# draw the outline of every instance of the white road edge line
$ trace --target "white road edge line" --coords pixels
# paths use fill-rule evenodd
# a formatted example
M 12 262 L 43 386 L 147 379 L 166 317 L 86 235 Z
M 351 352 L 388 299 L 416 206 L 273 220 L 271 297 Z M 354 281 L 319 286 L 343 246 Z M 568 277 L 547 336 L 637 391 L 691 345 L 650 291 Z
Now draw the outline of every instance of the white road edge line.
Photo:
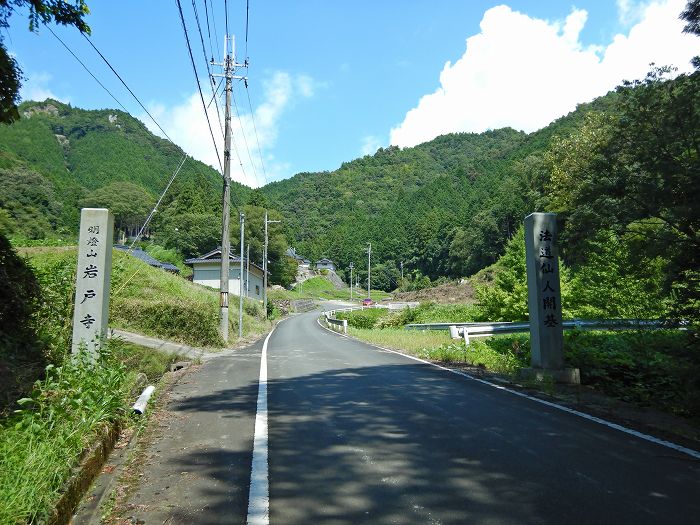
M 269 525 L 269 483 L 268 460 L 268 417 L 267 394 L 267 349 L 269 340 L 275 328 L 273 327 L 264 342 L 261 355 L 256 415 L 254 429 L 254 438 L 252 459 L 251 478 L 248 502 L 247 525 Z
M 393 353 L 440 369 L 444 371 L 470 379 L 512 394 L 588 420 L 628 434 L 655 444 L 663 446 L 688 455 L 696 459 L 700 459 L 700 452 L 674 443 L 669 441 L 663 440 L 586 413 L 555 403 L 534 397 L 529 395 L 473 376 L 464 372 L 448 368 L 417 357 L 402 353 L 392 349 L 386 348 L 367 342 L 356 339 L 344 334 L 340 334 L 324 326 L 318 319 L 319 326 L 336 335 L 358 341 L 381 350 Z

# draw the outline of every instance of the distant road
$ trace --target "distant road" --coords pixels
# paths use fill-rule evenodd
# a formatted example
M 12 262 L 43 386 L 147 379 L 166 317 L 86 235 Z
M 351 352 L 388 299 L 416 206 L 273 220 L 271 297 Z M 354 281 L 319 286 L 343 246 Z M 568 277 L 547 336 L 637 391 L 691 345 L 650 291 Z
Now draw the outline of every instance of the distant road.
M 144 481 L 159 486 L 140 490 L 133 503 L 145 508 L 139 515 L 148 523 L 268 523 L 283 525 L 336 524 L 628 524 L 700 523 L 700 462 L 693 457 L 440 369 L 327 332 L 316 323 L 317 312 L 282 321 L 267 342 L 267 443 L 260 432 L 263 412 L 258 384 L 262 343 L 237 355 L 212 359 L 173 393 L 172 420 L 162 441 L 154 444 L 147 460 L 153 464 Z M 248 516 L 251 457 L 257 461 L 252 491 L 256 498 Z M 254 426 L 259 433 L 252 453 Z

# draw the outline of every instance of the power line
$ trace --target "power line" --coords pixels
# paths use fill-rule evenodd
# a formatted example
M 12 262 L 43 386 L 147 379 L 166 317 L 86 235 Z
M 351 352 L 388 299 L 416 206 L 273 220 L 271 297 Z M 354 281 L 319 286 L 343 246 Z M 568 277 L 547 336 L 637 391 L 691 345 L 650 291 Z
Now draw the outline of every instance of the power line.
M 249 0 L 246 0 L 246 16 L 245 37 L 245 54 L 246 56 L 245 61 L 247 64 L 248 60 L 248 45 L 249 23 Z
M 234 151 L 239 162 L 239 163 L 244 179 L 244 181 L 247 177 L 240 153 L 239 153 L 236 141 L 232 133 L 231 136 L 233 146 L 234 150 Z M 239 124 L 243 130 L 242 125 L 242 124 L 239 116 Z M 235 105 L 235 97 L 232 96 L 234 103 Z M 244 137 L 245 139 L 245 134 Z
M 207 121 L 211 136 L 213 142 L 221 172 L 223 175 L 223 167 L 216 143 L 209 116 L 206 110 L 206 104 L 203 95 L 194 59 L 188 34 L 180 0 L 176 0 L 184 33 L 193 71 L 195 75 L 197 86 L 204 111 L 205 117 Z
M 240 115 L 235 97 L 234 95 L 233 98 L 234 106 L 243 138 L 248 155 L 249 160 L 250 160 L 253 171 L 253 175 L 256 183 L 259 183 L 256 168 L 255 170 L 255 165 L 251 155 L 248 143 L 243 125 L 243 122 Z
M 225 18 L 225 24 L 226 36 L 227 38 L 229 34 L 230 35 L 229 29 L 228 14 L 228 0 L 224 0 Z
M 174 142 L 160 125 L 151 114 L 140 100 L 130 88 L 110 63 L 90 39 L 88 36 L 82 33 L 83 36 L 117 77 L 124 86 L 156 125 L 159 129 L 170 142 L 174 143 Z
M 127 113 L 129 113 L 122 103 L 111 93 L 109 89 L 105 87 L 102 83 L 87 67 L 80 59 L 67 45 L 63 40 L 58 37 L 48 24 L 46 27 L 51 33 L 64 47 L 78 62 L 93 79 L 103 88 L 122 109 Z
M 211 60 L 215 59 L 214 58 L 213 48 L 209 20 L 208 4 L 207 0 L 204 0 L 205 13 L 207 26 L 207 30 L 210 50 L 211 56 Z M 218 52 L 218 47 L 217 50 Z
M 268 181 L 260 145 L 257 129 L 255 122 L 254 112 L 252 106 L 249 93 L 248 86 L 247 82 L 245 82 L 245 86 L 250 112 L 256 139 L 260 161 L 263 171 L 263 176 L 266 185 Z
M 192 5 L 195 17 L 197 28 L 199 33 L 202 50 L 210 84 L 210 88 L 212 91 L 212 98 L 215 102 L 217 113 L 217 117 L 223 136 L 223 127 L 221 121 L 220 110 L 217 99 L 215 97 L 214 82 L 210 67 L 210 63 L 207 58 L 203 35 L 196 5 L 195 0 L 192 0 Z

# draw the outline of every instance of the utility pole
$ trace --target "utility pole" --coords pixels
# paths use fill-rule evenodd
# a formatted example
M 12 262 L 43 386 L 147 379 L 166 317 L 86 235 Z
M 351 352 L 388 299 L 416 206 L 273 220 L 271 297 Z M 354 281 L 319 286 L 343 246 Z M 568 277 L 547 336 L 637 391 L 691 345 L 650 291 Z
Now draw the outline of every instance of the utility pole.
M 240 260 L 239 283 L 239 338 L 243 338 L 243 287 L 244 265 L 244 248 L 245 226 L 245 214 L 241 212 L 240 215 Z
M 401 261 L 400 263 L 401 277 L 402 282 L 403 280 L 404 275 L 403 272 L 403 261 Z
M 352 302 L 353 296 L 353 273 L 354 263 L 351 262 L 349 266 L 350 270 L 350 299 Z
M 235 64 L 235 42 L 232 37 L 226 35 L 224 41 L 224 62 L 216 65 L 223 67 L 224 75 L 212 75 L 226 77 L 225 90 L 226 98 L 225 117 L 224 150 L 223 194 L 222 217 L 222 232 L 220 278 L 220 326 L 219 331 L 224 342 L 228 344 L 229 302 L 229 276 L 230 242 L 229 222 L 230 218 L 230 182 L 231 176 L 230 172 L 231 142 L 231 102 L 232 82 L 234 78 L 240 79 L 244 78 L 233 74 L 236 67 L 247 67 L 247 64 Z M 231 54 L 227 52 L 227 46 L 230 37 L 232 45 Z M 242 334 L 242 324 L 238 330 Z M 243 314 L 239 312 L 239 320 Z
M 278 220 L 268 220 L 268 213 L 266 209 L 264 219 L 265 223 L 264 228 L 264 246 L 263 250 L 264 254 L 263 262 L 264 278 L 264 284 L 263 288 L 264 298 L 264 307 L 265 317 L 268 318 L 267 310 L 267 306 L 268 302 L 267 298 L 268 276 L 268 224 L 277 223 L 282 222 Z
M 368 247 L 367 251 L 368 255 L 368 274 L 367 283 L 368 297 L 371 301 L 371 243 L 368 243 Z

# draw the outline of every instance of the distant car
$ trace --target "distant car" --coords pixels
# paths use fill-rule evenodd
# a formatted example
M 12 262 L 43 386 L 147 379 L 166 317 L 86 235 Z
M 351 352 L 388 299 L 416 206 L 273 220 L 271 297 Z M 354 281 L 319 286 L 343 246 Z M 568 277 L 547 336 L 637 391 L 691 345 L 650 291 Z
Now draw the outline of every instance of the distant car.
M 373 303 L 371 299 L 369 298 L 364 298 L 362 302 L 362 306 L 371 306 Z

